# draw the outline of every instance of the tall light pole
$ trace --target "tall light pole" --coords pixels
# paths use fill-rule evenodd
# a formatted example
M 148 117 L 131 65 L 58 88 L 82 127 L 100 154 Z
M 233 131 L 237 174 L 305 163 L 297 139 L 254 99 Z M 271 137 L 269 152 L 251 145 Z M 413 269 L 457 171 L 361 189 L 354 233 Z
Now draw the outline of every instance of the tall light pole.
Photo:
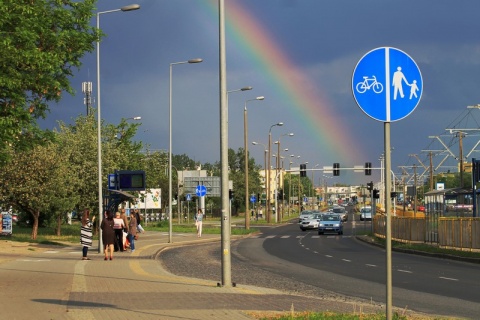
M 168 214 L 169 222 L 169 243 L 173 243 L 172 236 L 172 70 L 174 65 L 183 64 L 189 64 L 200 63 L 204 60 L 200 58 L 196 58 L 185 61 L 170 63 L 169 72 L 169 171 L 169 194 L 168 192 L 169 198 L 169 210 Z
M 271 157 L 271 129 L 276 126 L 283 126 L 283 122 L 279 122 L 270 126 L 269 130 L 268 147 L 268 161 L 267 176 L 267 193 L 266 197 L 267 201 L 266 206 L 266 213 L 267 221 L 269 224 L 270 220 L 270 177 Z
M 278 183 L 276 180 L 276 185 L 277 193 L 278 195 L 278 191 L 280 184 L 279 171 L 281 175 L 280 166 L 280 162 L 281 158 L 280 153 L 280 147 L 281 141 L 280 143 L 280 138 L 284 136 L 294 136 L 294 133 L 287 133 L 279 136 L 278 140 L 274 143 L 277 144 L 278 149 L 277 154 L 277 159 L 276 172 L 276 176 L 278 179 Z M 282 222 L 281 215 L 283 212 L 283 205 L 282 207 L 282 212 L 280 212 L 279 208 L 276 208 L 275 222 L 279 221 Z M 280 219 L 278 219 L 278 217 L 280 214 Z
M 268 150 L 266 145 L 262 143 L 256 142 L 252 142 L 252 145 L 262 145 L 264 148 L 264 169 L 265 187 L 266 190 L 267 186 L 267 182 L 266 177 L 267 173 L 266 168 L 267 170 L 267 158 Z M 262 200 L 258 199 L 259 203 L 261 203 L 261 201 Z
M 291 159 L 289 162 L 289 182 L 288 205 L 288 216 L 290 216 L 291 197 L 292 188 L 291 185 L 291 175 L 292 177 L 291 167 L 292 163 L 294 163 Z M 291 158 L 295 157 L 295 155 L 291 154 L 293 155 L 290 155 Z M 300 157 L 299 155 L 298 157 Z
M 250 99 L 245 101 L 244 112 L 244 150 L 245 156 L 244 154 L 245 180 L 245 229 L 248 230 L 249 228 L 249 180 L 248 178 L 249 172 L 248 161 L 249 163 L 248 148 L 248 124 L 247 103 L 250 101 L 254 101 L 258 100 L 259 101 L 264 100 L 264 96 L 259 96 L 254 99 Z
M 99 217 L 98 221 L 100 226 L 103 219 L 103 201 L 102 178 L 102 159 L 101 136 L 101 113 L 100 74 L 100 39 L 98 39 L 96 43 L 97 59 L 97 122 L 98 120 L 97 129 L 97 135 L 98 145 L 97 149 L 98 153 L 98 193 Z M 131 4 L 117 9 L 99 12 L 97 12 L 96 17 L 96 24 L 97 30 L 100 30 L 100 15 L 103 14 L 116 12 L 121 11 L 127 12 L 128 11 L 132 11 L 140 9 L 140 5 L 136 4 Z M 102 238 L 102 232 L 99 228 L 99 243 L 98 252 L 100 253 L 103 247 Z
M 315 188 L 314 183 L 315 185 L 314 180 L 315 182 L 314 178 L 314 174 L 315 170 L 313 170 L 319 166 L 319 164 L 317 164 L 311 169 L 313 169 L 312 172 L 312 184 L 313 196 L 315 199 Z M 315 204 L 315 200 L 313 200 L 313 208 L 311 209 L 314 209 Z

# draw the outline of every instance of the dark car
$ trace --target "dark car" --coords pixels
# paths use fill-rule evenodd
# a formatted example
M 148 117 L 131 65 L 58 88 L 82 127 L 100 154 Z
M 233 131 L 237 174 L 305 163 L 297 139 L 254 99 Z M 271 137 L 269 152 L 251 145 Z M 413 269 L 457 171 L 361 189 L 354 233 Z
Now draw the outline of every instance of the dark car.
M 326 214 L 321 216 L 318 227 L 318 234 L 321 235 L 325 233 L 325 232 L 329 232 L 336 233 L 340 235 L 343 234 L 343 223 L 342 218 L 340 215 L 336 214 Z

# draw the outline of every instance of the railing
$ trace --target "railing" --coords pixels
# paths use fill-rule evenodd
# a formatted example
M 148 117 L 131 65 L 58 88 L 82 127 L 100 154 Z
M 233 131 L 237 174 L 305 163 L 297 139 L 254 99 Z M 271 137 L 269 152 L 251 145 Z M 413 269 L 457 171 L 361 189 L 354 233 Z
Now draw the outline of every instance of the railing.
M 480 249 L 480 237 L 478 232 L 480 231 L 480 218 L 461 218 L 441 217 L 437 218 L 428 216 L 424 218 L 404 217 L 391 217 L 391 222 L 392 240 L 402 242 L 412 243 L 415 242 L 426 242 L 435 243 L 444 248 L 452 248 L 462 250 L 475 250 Z M 386 221 L 386 217 L 382 215 L 376 215 L 373 220 L 375 236 L 385 237 Z

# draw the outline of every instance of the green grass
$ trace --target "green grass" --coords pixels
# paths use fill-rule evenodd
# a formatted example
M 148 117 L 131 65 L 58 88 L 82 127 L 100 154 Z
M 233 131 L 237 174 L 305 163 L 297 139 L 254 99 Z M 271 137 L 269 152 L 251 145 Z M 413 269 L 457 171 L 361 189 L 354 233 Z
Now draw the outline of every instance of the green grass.
M 386 319 L 386 314 L 351 314 L 328 312 L 319 312 L 321 313 L 310 312 L 292 313 L 294 312 L 286 314 L 270 316 L 268 317 L 260 317 L 257 319 L 264 320 L 328 320 L 381 320 Z M 394 313 L 391 319 L 397 320 L 401 320 L 414 319 L 416 318 L 411 318 Z

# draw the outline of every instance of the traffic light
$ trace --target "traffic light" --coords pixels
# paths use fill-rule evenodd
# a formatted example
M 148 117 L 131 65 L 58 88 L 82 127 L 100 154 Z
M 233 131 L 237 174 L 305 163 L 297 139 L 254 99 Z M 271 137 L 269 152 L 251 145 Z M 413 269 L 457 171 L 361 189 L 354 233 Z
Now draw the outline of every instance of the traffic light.
M 334 163 L 333 166 L 333 175 L 335 176 L 339 176 L 340 174 L 340 164 L 338 163 Z
M 372 191 L 373 189 L 373 182 L 369 182 L 368 184 L 367 182 L 367 190 Z
M 300 164 L 300 177 L 306 177 L 306 164 Z
M 234 190 L 230 189 L 229 190 L 229 199 L 232 200 L 234 196 Z
M 379 190 L 375 189 L 373 191 L 373 198 L 375 199 L 379 199 L 380 195 L 379 194 Z
M 277 197 L 278 200 L 282 200 L 284 199 L 283 190 L 278 190 Z
M 365 165 L 365 175 L 371 175 L 371 164 L 372 166 L 371 162 L 366 162 Z

